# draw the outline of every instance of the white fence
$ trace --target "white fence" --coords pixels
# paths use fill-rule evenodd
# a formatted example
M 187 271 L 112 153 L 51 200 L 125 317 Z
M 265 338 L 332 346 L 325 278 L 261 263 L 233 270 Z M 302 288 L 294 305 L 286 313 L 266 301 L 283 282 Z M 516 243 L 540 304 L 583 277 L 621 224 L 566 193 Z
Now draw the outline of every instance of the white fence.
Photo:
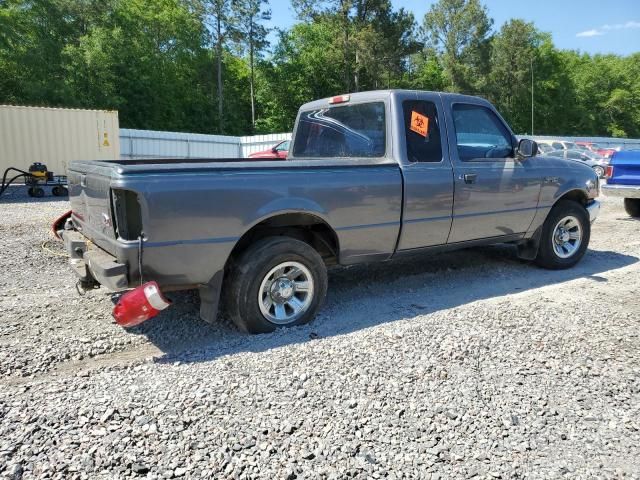
M 169 132 L 126 129 L 120 129 L 120 155 L 122 159 L 141 158 L 232 158 L 245 157 L 252 153 L 270 148 L 277 143 L 291 138 L 291 133 L 249 136 L 242 137 Z
M 530 138 L 536 140 L 562 140 L 574 142 L 587 142 L 596 143 L 605 148 L 619 148 L 623 150 L 636 149 L 640 149 L 640 139 L 617 138 L 613 137 L 577 137 L 555 136 L 543 136 L 533 135 L 535 136 L 520 135 L 519 138 Z
M 151 158 L 155 157 L 170 158 L 243 158 L 252 153 L 270 148 L 281 141 L 291 139 L 291 133 L 248 136 L 241 137 L 184 133 L 141 130 L 120 129 L 120 158 Z M 597 143 L 604 147 L 620 147 L 624 149 L 640 149 L 640 139 L 633 139 L 601 137 L 531 136 L 535 139 L 558 139 L 570 141 L 587 141 Z

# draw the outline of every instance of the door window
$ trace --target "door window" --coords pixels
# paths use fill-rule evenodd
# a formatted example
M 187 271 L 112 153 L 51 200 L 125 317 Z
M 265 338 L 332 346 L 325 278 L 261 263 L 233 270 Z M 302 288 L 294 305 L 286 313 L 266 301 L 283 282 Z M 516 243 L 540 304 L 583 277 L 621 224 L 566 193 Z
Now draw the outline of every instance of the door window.
M 442 162 L 442 153 L 441 138 L 438 121 L 436 107 L 433 102 L 425 101 L 408 100 L 403 102 L 403 109 L 405 130 L 406 148 L 406 154 L 409 162 Z
M 498 159 L 513 156 L 513 147 L 511 141 L 511 135 L 499 118 L 489 109 L 483 106 L 467 104 L 454 104 L 453 109 L 454 124 L 456 135 L 458 155 L 462 161 L 487 158 Z

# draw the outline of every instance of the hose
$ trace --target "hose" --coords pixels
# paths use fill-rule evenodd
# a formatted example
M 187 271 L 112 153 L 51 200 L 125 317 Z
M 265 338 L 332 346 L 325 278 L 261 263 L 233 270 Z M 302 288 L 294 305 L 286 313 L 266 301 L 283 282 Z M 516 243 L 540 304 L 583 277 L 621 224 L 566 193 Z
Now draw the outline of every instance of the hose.
M 4 172 L 0 186 L 0 197 L 14 181 L 21 177 L 28 178 L 34 176 L 30 173 L 14 167 L 8 167 Z M 13 170 L 20 173 L 7 181 L 7 177 L 8 173 Z

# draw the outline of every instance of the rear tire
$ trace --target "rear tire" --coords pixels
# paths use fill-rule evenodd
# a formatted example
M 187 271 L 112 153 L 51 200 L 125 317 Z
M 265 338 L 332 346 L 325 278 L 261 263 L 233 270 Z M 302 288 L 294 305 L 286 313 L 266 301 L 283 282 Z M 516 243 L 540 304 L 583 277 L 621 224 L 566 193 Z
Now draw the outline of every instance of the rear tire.
M 269 333 L 280 327 L 288 327 L 305 324 L 313 319 L 325 299 L 327 290 L 327 273 L 325 264 L 318 252 L 305 242 L 288 237 L 269 237 L 258 241 L 247 249 L 234 261 L 229 272 L 225 290 L 225 304 L 226 310 L 231 319 L 241 330 L 251 333 Z
M 640 199 L 632 198 L 624 198 L 624 206 L 625 210 L 631 217 L 636 218 L 640 218 Z
M 40 187 L 34 187 L 33 190 L 33 197 L 37 198 L 41 198 L 44 197 L 45 193 L 44 189 Z
M 565 269 L 574 266 L 584 255 L 590 239 L 590 227 L 589 214 L 581 204 L 570 200 L 560 200 L 552 209 L 544 223 L 537 256 L 535 260 L 539 266 L 549 269 Z

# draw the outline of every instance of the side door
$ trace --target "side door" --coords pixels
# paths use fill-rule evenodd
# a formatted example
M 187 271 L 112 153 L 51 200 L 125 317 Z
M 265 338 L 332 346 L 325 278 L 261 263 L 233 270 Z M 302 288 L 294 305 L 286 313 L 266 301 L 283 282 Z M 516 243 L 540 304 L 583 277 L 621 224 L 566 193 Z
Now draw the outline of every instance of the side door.
M 440 96 L 436 94 L 420 93 L 407 93 L 396 96 L 396 135 L 399 140 L 397 153 L 402 170 L 404 186 L 402 227 L 397 250 L 406 250 L 430 246 L 445 244 L 451 229 L 453 206 L 453 169 L 450 161 L 444 126 L 445 120 Z
M 535 167 L 536 157 L 520 160 L 515 158 L 516 139 L 505 123 L 487 102 L 466 98 L 462 101 L 449 98 L 447 112 L 448 135 L 454 171 L 454 202 L 452 227 L 448 242 L 452 243 L 487 238 L 521 234 L 527 231 L 533 220 L 538 204 L 542 181 L 542 170 Z

